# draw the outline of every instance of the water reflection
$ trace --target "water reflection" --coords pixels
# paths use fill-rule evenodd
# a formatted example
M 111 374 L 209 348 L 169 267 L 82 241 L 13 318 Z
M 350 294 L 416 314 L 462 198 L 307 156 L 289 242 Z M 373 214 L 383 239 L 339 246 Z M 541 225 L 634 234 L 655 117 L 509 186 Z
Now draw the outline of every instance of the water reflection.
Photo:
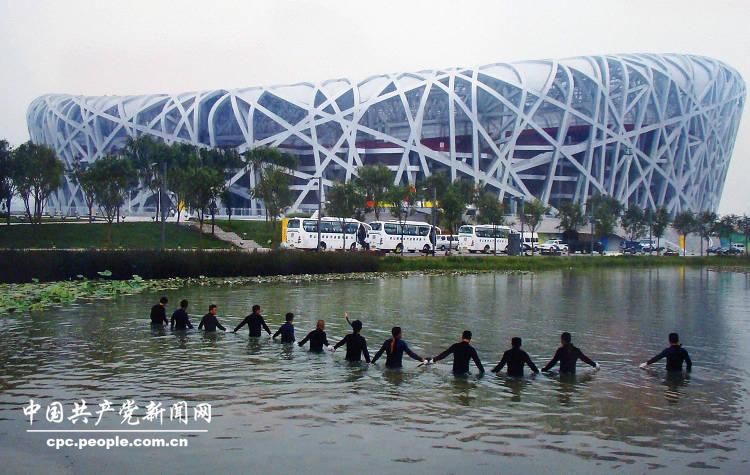
M 502 466 L 511 471 L 551 465 L 564 472 L 594 471 L 625 466 L 639 472 L 653 467 L 696 468 L 700 463 L 742 473 L 750 423 L 746 413 L 750 376 L 743 363 L 750 349 L 750 286 L 747 275 L 658 269 L 625 271 L 395 278 L 371 281 L 288 284 L 242 288 L 199 288 L 167 293 L 172 302 L 184 297 L 201 306 L 218 301 L 229 315 L 245 315 L 252 304 L 262 303 L 270 326 L 279 325 L 287 311 L 296 312 L 298 328 L 314 328 L 317 318 L 325 319 L 329 341 L 335 342 L 351 330 L 341 316 L 344 309 L 362 321 L 371 352 L 389 336 L 392 325 L 403 326 L 410 345 L 418 354 L 434 354 L 451 345 L 465 328 L 474 331 L 474 345 L 487 367 L 493 364 L 512 336 L 522 336 L 525 349 L 536 363 L 544 363 L 559 345 L 559 334 L 565 330 L 603 369 L 595 374 L 582 364 L 577 375 L 542 375 L 516 379 L 495 375 L 454 377 L 449 362 L 424 368 L 407 359 L 403 371 L 386 370 L 383 365 L 348 364 L 341 353 L 312 354 L 301 348 L 240 334 L 150 329 L 147 312 L 157 295 L 133 296 L 112 301 L 87 303 L 53 311 L 1 317 L 0 350 L 0 434 L 3 458 L 27 447 L 40 447 L 41 440 L 25 433 L 20 407 L 31 397 L 40 400 L 117 399 L 213 401 L 218 409 L 209 435 L 191 439 L 191 453 L 222 461 L 217 467 L 183 462 L 172 456 L 152 454 L 151 465 L 126 453 L 108 453 L 104 460 L 140 471 L 237 469 L 248 445 L 265 454 L 290 445 L 302 457 L 255 468 L 268 472 L 305 470 L 305 461 L 322 452 L 350 454 L 367 454 L 368 470 L 391 469 L 396 458 L 418 473 L 437 473 Z M 636 366 L 663 348 L 667 332 L 678 330 L 695 363 L 691 376 L 668 375 L 659 364 L 645 372 Z M 99 461 L 96 451 L 66 454 L 75 461 Z M 241 320 L 227 315 L 221 322 L 231 328 Z

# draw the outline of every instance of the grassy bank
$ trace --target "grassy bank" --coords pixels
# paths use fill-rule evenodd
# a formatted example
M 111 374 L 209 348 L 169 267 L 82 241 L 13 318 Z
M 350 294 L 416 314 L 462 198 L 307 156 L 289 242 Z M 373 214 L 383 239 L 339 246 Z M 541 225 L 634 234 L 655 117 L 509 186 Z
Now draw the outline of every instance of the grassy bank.
M 92 248 L 133 249 L 159 249 L 161 232 L 159 223 L 148 222 L 114 223 L 112 227 L 111 243 L 107 240 L 108 225 L 102 223 L 62 224 L 20 225 L 0 226 L 0 249 L 88 249 Z M 172 249 L 197 249 L 202 242 L 197 229 L 172 223 L 166 223 L 166 247 Z M 206 249 L 219 249 L 232 248 L 231 244 L 214 238 L 209 235 L 203 235 L 202 247 Z
M 475 257 L 455 256 L 442 258 L 426 257 L 403 258 L 398 256 L 388 256 L 381 259 L 378 269 L 383 272 L 408 271 L 439 271 L 462 270 L 485 271 L 538 271 L 564 269 L 625 268 L 644 268 L 685 266 L 698 267 L 705 266 L 730 268 L 734 267 L 750 269 L 750 259 L 742 257 L 721 257 L 717 256 L 703 257 L 627 256 L 578 256 L 490 257 Z
M 280 242 L 281 230 L 281 226 L 278 222 L 276 227 L 272 229 L 270 222 L 232 219 L 232 221 L 226 220 L 216 220 L 216 225 L 221 227 L 224 231 L 233 232 L 245 240 L 251 240 L 263 247 L 270 247 L 277 248 Z

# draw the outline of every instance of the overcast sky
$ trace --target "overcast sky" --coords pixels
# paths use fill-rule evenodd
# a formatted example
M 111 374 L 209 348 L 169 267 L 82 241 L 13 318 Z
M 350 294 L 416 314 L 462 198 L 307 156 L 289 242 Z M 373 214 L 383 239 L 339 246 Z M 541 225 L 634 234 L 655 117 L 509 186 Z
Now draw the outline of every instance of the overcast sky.
M 338 77 L 362 78 L 375 73 L 477 65 L 518 60 L 612 53 L 669 52 L 704 55 L 723 60 L 750 79 L 750 0 L 626 0 L 408 1 L 371 1 L 89 0 L 0 0 L 0 135 L 15 145 L 29 139 L 24 115 L 29 102 L 41 94 L 54 92 L 92 95 L 158 93 L 314 81 Z M 750 213 L 750 156 L 750 121 L 745 117 L 742 121 L 719 212 Z

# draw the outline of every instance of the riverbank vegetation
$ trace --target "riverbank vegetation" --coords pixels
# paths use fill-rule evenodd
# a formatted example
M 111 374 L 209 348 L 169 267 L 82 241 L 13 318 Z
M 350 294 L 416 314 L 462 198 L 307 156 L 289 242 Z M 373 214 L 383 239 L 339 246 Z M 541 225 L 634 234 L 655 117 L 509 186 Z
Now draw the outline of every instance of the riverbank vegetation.
M 99 248 L 122 249 L 158 249 L 160 245 L 160 226 L 147 222 L 120 223 L 111 227 L 111 235 L 109 236 L 110 227 L 101 223 L 92 225 L 82 224 L 44 224 L 33 226 L 25 224 L 0 227 L 0 248 L 5 249 L 94 249 Z M 204 249 L 224 249 L 233 248 L 232 244 L 207 235 L 201 237 L 197 228 L 170 223 L 166 223 L 166 249 L 197 249 L 201 244 Z

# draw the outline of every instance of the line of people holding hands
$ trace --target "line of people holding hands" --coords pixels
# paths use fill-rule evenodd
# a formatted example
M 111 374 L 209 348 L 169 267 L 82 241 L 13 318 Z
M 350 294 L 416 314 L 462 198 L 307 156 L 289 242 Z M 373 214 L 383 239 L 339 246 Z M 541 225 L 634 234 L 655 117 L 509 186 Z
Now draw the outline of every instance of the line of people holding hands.
M 467 374 L 472 360 L 481 374 L 485 371 L 475 348 L 471 345 L 472 333 L 468 330 L 463 331 L 460 341 L 436 356 L 424 358 L 412 351 L 402 337 L 403 333 L 401 327 L 392 327 L 392 336 L 384 342 L 371 359 L 365 338 L 361 334 L 363 325 L 360 320 L 351 321 L 346 313 L 345 318 L 353 330 L 333 346 L 329 344 L 325 330 L 325 320 L 317 320 L 316 327 L 297 343 L 301 347 L 309 343 L 310 352 L 334 351 L 346 345 L 346 361 L 361 362 L 363 358 L 368 363 L 375 363 L 385 354 L 387 368 L 394 369 L 401 368 L 404 353 L 422 365 L 435 363 L 453 355 L 453 374 L 460 375 Z M 232 330 L 234 334 L 247 324 L 250 337 L 260 337 L 264 329 L 274 339 L 279 337 L 282 343 L 295 343 L 294 313 L 286 313 L 285 321 L 274 334 L 261 314 L 260 305 L 254 305 L 251 312 Z M 561 344 L 550 361 L 541 371 L 549 371 L 559 363 L 561 373 L 575 373 L 578 359 L 598 370 L 600 366 L 572 344 L 571 334 L 565 331 L 561 336 Z M 511 377 L 523 377 L 525 365 L 535 374 L 540 371 L 522 347 L 521 337 L 512 337 L 511 348 L 504 353 L 500 362 L 491 371 L 497 374 L 507 366 L 507 375 Z M 691 371 L 692 363 L 688 353 L 681 345 L 677 333 L 670 333 L 668 339 L 670 345 L 660 353 L 639 366 L 644 369 L 663 358 L 667 360 L 666 369 L 670 372 L 681 372 L 684 364 L 687 371 Z M 188 300 L 181 300 L 179 308 L 174 311 L 169 321 L 166 316 L 167 297 L 161 297 L 159 304 L 153 306 L 151 312 L 151 326 L 169 326 L 174 330 L 194 329 L 187 312 Z M 217 318 L 217 306 L 212 303 L 197 327 L 212 333 L 218 329 L 226 331 Z

